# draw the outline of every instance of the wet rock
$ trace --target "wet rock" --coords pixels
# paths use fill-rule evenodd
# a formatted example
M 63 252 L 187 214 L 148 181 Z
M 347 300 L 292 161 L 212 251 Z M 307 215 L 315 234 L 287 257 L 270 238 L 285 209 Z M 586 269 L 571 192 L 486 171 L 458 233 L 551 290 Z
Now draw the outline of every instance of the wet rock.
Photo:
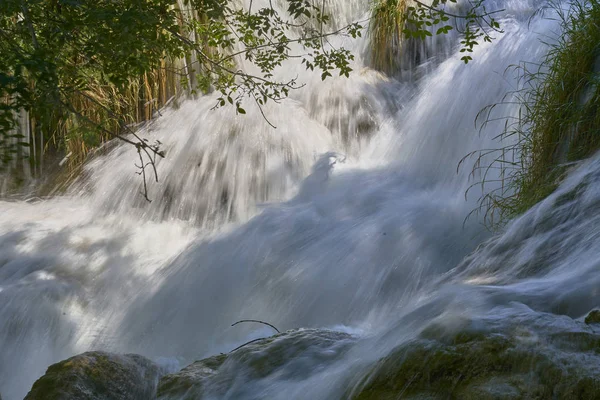
M 250 344 L 231 353 L 218 355 L 195 363 L 174 374 L 164 376 L 160 381 L 158 391 L 158 400 L 195 400 L 219 398 L 238 398 L 242 399 L 273 398 L 281 393 L 268 393 L 269 389 L 262 386 L 264 381 L 275 375 L 280 379 L 288 381 L 302 381 L 319 372 L 327 365 L 339 359 L 354 341 L 350 335 L 326 330 L 303 329 L 279 334 Z M 256 397 L 257 393 L 261 393 L 260 397 Z
M 158 393 L 158 399 L 183 398 L 201 398 L 203 392 L 207 383 L 217 374 L 218 369 L 226 359 L 227 355 L 219 355 L 200 361 L 198 361 L 178 372 L 164 377 L 160 382 Z
M 585 321 L 586 324 L 596 324 L 600 323 L 600 310 L 593 310 L 586 316 Z
M 49 367 L 45 375 L 36 381 L 24 400 L 148 400 L 154 399 L 160 374 L 159 368 L 151 361 L 141 356 L 132 354 L 122 355 L 100 352 L 89 352 L 81 354 L 60 362 Z
M 438 335 L 439 329 L 426 329 L 419 338 L 400 346 L 376 365 L 362 383 L 353 389 L 353 400 L 423 399 L 506 400 L 529 399 L 541 399 L 591 400 L 600 398 L 600 336 L 593 333 L 584 325 L 574 320 L 567 324 L 560 318 L 562 333 L 547 327 L 548 332 L 507 324 L 507 328 L 482 332 L 467 329 L 452 335 Z

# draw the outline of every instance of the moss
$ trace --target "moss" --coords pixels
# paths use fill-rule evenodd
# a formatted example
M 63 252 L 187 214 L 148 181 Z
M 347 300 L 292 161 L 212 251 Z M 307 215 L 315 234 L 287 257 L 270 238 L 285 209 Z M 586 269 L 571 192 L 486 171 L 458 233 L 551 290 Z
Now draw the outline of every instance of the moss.
M 323 330 L 305 329 L 285 332 L 248 345 L 229 353 L 198 361 L 176 373 L 163 377 L 159 383 L 158 399 L 179 399 L 200 400 L 206 398 L 247 398 L 246 388 L 262 379 L 276 374 L 278 379 L 303 380 L 315 373 L 315 366 L 321 367 L 338 359 L 348 349 L 352 340 L 348 334 Z
M 31 390 L 25 398 L 27 400 L 56 400 L 60 399 L 79 400 L 137 400 L 148 400 L 154 398 L 156 387 L 159 377 L 159 368 L 149 360 L 139 355 L 121 355 L 99 352 L 88 352 L 50 366 L 44 375 L 35 382 Z
M 481 334 L 453 335 L 445 341 L 421 338 L 405 344 L 380 361 L 355 391 L 354 400 L 415 399 L 419 398 L 479 400 L 494 399 L 544 399 L 555 398 L 579 400 L 600 398 L 600 379 L 594 366 L 598 361 L 596 355 L 582 362 L 579 355 L 573 354 L 525 343 L 510 335 L 498 333 Z M 599 344 L 600 336 L 591 334 L 594 343 Z M 584 344 L 580 348 L 571 350 L 589 350 Z M 585 361 L 592 364 L 587 370 Z
M 593 310 L 586 316 L 585 321 L 586 324 L 599 324 L 600 322 L 600 310 Z
M 227 356 L 222 354 L 200 361 L 194 363 L 175 374 L 165 376 L 161 380 L 158 389 L 157 396 L 159 399 L 182 398 L 188 395 L 201 400 L 205 381 L 213 375 L 217 373 L 217 371 L 225 361 Z

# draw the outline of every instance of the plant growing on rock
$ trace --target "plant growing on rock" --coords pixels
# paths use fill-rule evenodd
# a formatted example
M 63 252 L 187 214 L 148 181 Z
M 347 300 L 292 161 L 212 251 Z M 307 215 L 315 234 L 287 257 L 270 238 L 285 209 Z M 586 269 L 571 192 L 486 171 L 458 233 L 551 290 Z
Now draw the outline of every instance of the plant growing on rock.
M 463 159 L 461 163 L 474 156 L 473 172 L 482 172 L 480 180 L 472 185 L 481 187 L 482 192 L 476 212 L 480 211 L 485 214 L 486 223 L 493 228 L 502 226 L 508 220 L 524 212 L 553 192 L 564 177 L 569 167 L 578 161 L 590 156 L 600 148 L 600 114 L 598 110 L 600 95 L 597 84 L 598 62 L 597 44 L 600 40 L 600 4 L 596 1 L 573 3 L 568 11 L 556 6 L 552 7 L 561 23 L 562 31 L 555 43 L 549 44 L 549 50 L 540 65 L 523 62 L 508 69 L 520 75 L 519 89 L 506 95 L 504 101 L 484 108 L 479 116 L 483 121 L 482 128 L 492 121 L 505 120 L 504 129 L 496 138 L 504 145 L 494 148 L 472 152 Z M 497 115 L 503 104 L 515 104 L 521 105 L 518 114 L 510 116 Z M 499 181 L 488 177 L 491 171 L 498 171 Z M 487 190 L 489 183 L 494 183 L 495 188 Z
M 493 16 L 503 10 L 488 11 L 483 0 L 460 4 L 455 0 L 435 0 L 430 3 L 414 0 L 377 0 L 374 5 L 371 13 L 372 17 L 370 28 L 371 42 L 371 62 L 375 68 L 391 74 L 397 70 L 405 46 L 409 43 L 413 43 L 438 35 L 445 35 L 454 30 L 462 34 L 460 42 L 460 52 L 465 54 L 460 58 L 465 64 L 472 60 L 471 54 L 474 48 L 480 41 L 489 42 L 493 41 L 492 33 L 502 33 L 499 22 Z M 459 11 L 454 12 L 451 7 L 457 8 Z

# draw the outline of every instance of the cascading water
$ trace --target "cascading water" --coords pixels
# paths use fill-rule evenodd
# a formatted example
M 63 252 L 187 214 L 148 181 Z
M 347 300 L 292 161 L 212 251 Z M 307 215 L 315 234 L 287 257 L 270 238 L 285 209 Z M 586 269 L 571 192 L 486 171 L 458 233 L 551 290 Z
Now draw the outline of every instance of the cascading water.
M 594 188 L 600 166 L 597 160 L 584 165 L 549 199 L 509 226 L 508 231 L 460 263 L 488 236 L 476 219 L 464 219 L 476 204 L 463 198 L 470 171 L 455 172 L 458 161 L 468 152 L 495 144 L 488 138 L 502 127 L 491 123 L 481 136 L 472 124 L 481 107 L 496 102 L 515 85 L 515 78 L 504 74 L 505 67 L 523 60 L 538 61 L 546 51 L 537 34 L 550 35 L 558 24 L 540 17 L 529 20 L 540 3 L 523 0 L 499 3 L 504 12 L 501 22 L 506 33 L 495 42 L 477 47 L 473 63 L 463 65 L 457 52 L 415 82 L 398 82 L 365 67 L 359 56 L 350 79 L 334 78 L 325 82 L 291 66 L 287 72 L 303 76 L 307 86 L 287 100 L 264 110 L 273 130 L 257 110 L 248 108 L 247 116 L 234 116 L 230 109 L 210 110 L 216 100 L 210 96 L 184 103 L 178 110 L 169 110 L 142 133 L 149 139 L 164 142 L 168 157 L 158 165 L 160 182 L 149 187 L 150 204 L 139 194 L 141 182 L 134 172 L 135 150 L 123 145 L 89 163 L 81 180 L 64 196 L 34 203 L 0 201 L 0 392 L 6 400 L 21 399 L 49 364 L 90 349 L 137 353 L 180 367 L 201 358 L 230 350 L 251 339 L 272 334 L 269 329 L 229 325 L 245 317 L 266 320 L 282 329 L 327 328 L 352 334 L 332 343 L 305 333 L 315 346 L 294 362 L 277 364 L 279 373 L 260 378 L 230 369 L 234 382 L 224 395 L 215 387 L 206 389 L 214 398 L 329 399 L 342 397 L 367 366 L 414 336 L 430 322 L 475 321 L 482 325 L 502 322 L 494 313 L 532 320 L 547 312 L 579 317 L 597 303 L 597 223 L 583 217 L 585 210 L 597 208 L 599 192 Z M 365 10 L 343 0 L 329 2 L 341 21 L 359 18 Z M 361 42 L 353 44 L 359 52 L 367 46 Z M 507 107 L 505 116 L 517 111 Z

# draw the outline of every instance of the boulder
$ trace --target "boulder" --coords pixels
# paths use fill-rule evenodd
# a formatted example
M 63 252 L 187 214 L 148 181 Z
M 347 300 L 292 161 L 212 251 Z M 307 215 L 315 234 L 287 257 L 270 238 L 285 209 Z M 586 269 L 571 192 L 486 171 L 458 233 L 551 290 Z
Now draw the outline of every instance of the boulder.
M 159 367 L 149 360 L 139 355 L 131 354 L 123 355 L 100 352 L 88 352 L 73 357 L 50 366 L 42 377 L 35 382 L 31 390 L 24 399 L 27 400 L 150 400 L 155 398 L 157 384 L 160 377 Z
M 293 381 L 307 379 L 318 372 L 323 367 L 340 359 L 355 340 L 348 334 L 325 330 L 301 329 L 283 333 L 251 343 L 227 354 L 222 354 L 196 362 L 176 373 L 164 376 L 160 381 L 157 396 L 159 400 L 193 400 L 226 398 L 252 399 L 259 398 L 271 398 L 275 395 L 263 391 L 268 390 L 261 386 L 261 382 L 275 376 L 279 379 Z
M 419 337 L 398 347 L 389 355 L 378 362 L 363 381 L 352 389 L 348 397 L 355 400 L 420 399 L 506 400 L 535 399 L 591 400 L 600 398 L 600 335 L 594 333 L 586 325 L 568 318 L 558 317 L 555 330 L 551 325 L 534 327 L 506 322 L 506 327 L 481 332 L 467 329 L 451 335 L 440 334 L 444 329 L 425 329 Z
M 593 310 L 586 316 L 585 321 L 586 324 L 596 324 L 600 323 L 600 310 Z
M 158 391 L 158 399 L 184 398 L 202 398 L 205 386 L 211 379 L 217 375 L 219 367 L 223 364 L 227 357 L 226 355 L 219 355 L 200 361 L 195 362 L 189 366 L 174 374 L 168 375 L 161 379 Z

